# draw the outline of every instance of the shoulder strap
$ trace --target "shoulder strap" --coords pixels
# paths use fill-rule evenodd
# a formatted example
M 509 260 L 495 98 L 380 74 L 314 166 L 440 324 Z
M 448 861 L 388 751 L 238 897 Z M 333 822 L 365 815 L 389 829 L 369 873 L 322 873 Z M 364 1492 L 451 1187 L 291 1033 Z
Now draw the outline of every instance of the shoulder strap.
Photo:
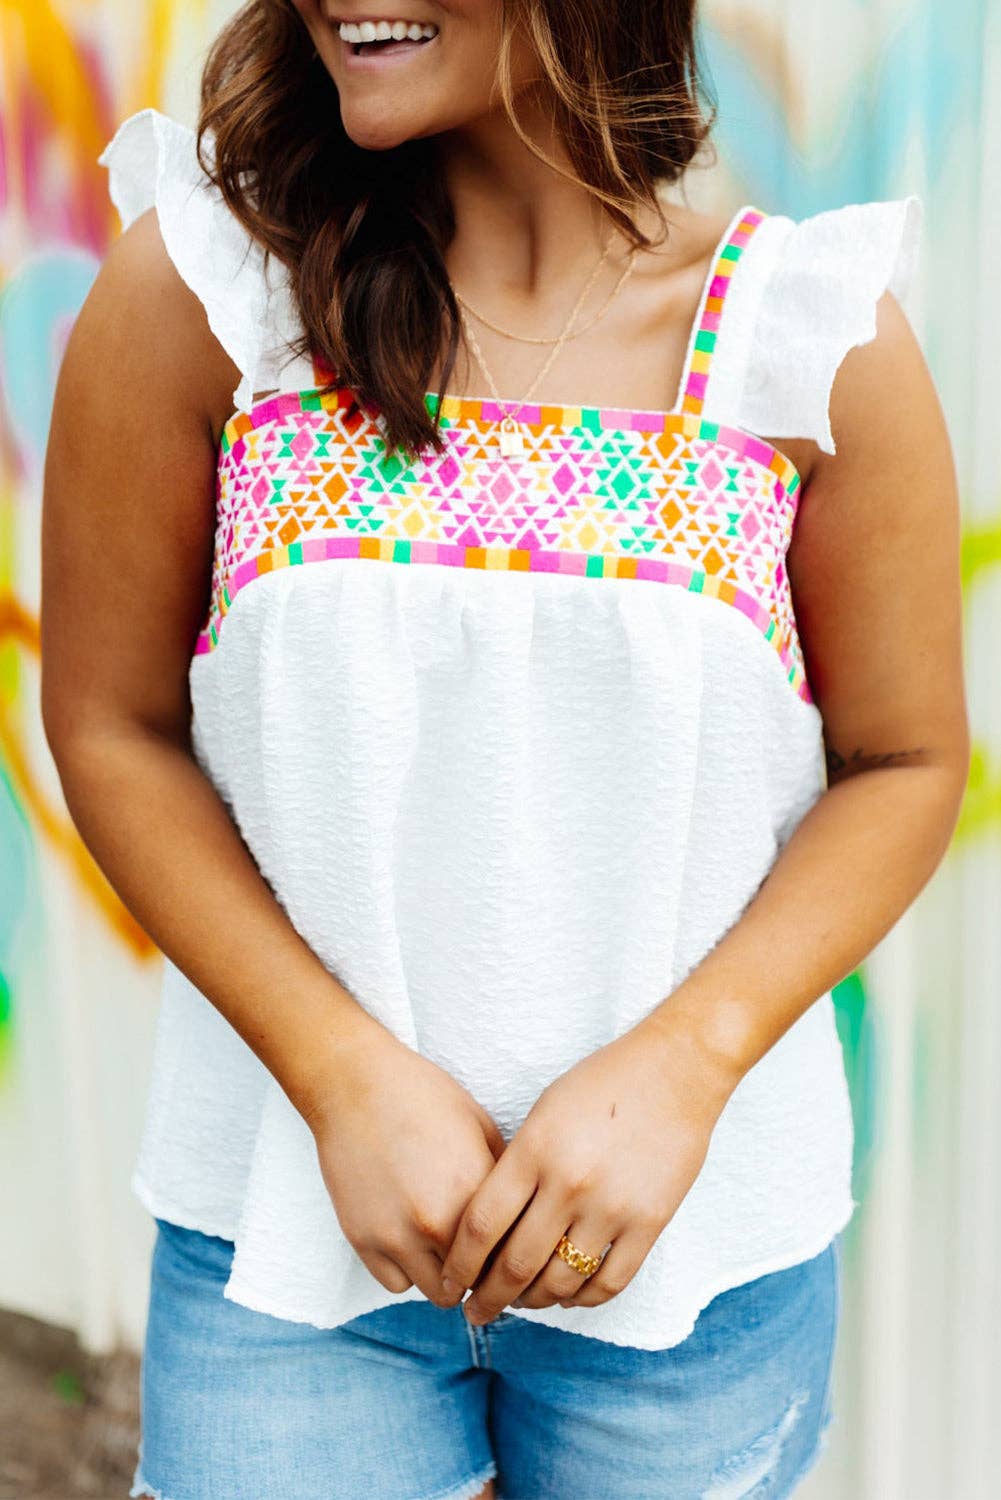
M 733 274 L 745 248 L 759 224 L 768 216 L 749 204 L 741 207 L 734 216 L 717 246 L 705 283 L 697 314 L 692 329 L 675 412 L 701 416 L 714 353 L 727 295 Z
M 691 333 L 678 399 L 673 411 L 699 416 L 703 409 L 705 393 L 726 297 L 735 268 L 754 231 L 768 215 L 750 205 L 744 205 L 732 218 L 716 248 L 703 289 L 697 314 Z M 314 350 L 312 357 L 314 385 L 321 386 L 335 375 Z

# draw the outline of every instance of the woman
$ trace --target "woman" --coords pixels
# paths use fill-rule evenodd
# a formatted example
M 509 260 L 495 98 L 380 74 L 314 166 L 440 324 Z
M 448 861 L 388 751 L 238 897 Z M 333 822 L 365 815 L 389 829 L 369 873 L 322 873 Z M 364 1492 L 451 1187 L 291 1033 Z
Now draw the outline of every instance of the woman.
M 150 110 L 126 121 L 103 156 L 124 224 L 73 330 L 61 371 L 47 462 L 43 563 L 44 719 L 71 811 L 96 859 L 167 958 L 148 1118 L 133 1185 L 157 1222 L 143 1372 L 143 1436 L 132 1496 L 550 1500 L 791 1494 L 816 1457 L 830 1418 L 840 1233 L 851 1214 L 851 1116 L 829 989 L 863 959 L 929 879 L 949 844 L 967 772 L 955 474 L 939 400 L 899 300 L 915 266 L 919 200 L 843 206 L 798 222 L 747 203 L 719 220 L 664 197 L 707 139 L 687 0 L 437 0 L 384 15 L 362 5 L 254 0 L 221 32 L 205 68 L 199 135 Z

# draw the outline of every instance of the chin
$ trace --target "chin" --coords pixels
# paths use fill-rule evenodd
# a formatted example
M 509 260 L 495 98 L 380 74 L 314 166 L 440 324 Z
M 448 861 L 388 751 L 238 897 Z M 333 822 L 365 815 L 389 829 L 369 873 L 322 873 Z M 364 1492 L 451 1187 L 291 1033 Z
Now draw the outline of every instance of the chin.
M 417 132 L 407 127 L 404 122 L 387 119 L 384 114 L 368 116 L 351 110 L 342 111 L 342 122 L 345 132 L 358 148 L 371 151 L 388 151 L 413 138 Z

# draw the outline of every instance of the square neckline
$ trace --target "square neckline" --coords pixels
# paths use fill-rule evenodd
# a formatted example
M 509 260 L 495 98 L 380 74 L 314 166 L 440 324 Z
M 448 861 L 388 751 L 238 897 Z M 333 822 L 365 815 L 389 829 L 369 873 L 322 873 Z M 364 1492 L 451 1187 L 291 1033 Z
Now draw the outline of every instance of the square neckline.
M 774 444 L 745 428 L 705 418 L 700 412 L 685 412 L 683 408 L 699 335 L 703 330 L 707 307 L 723 256 L 748 213 L 761 214 L 758 224 L 767 216 L 752 203 L 744 203 L 734 212 L 715 244 L 688 336 L 685 358 L 675 401 L 670 409 L 604 406 L 563 401 L 521 403 L 528 416 L 519 418 L 528 428 L 554 422 L 558 426 L 583 426 L 599 432 L 635 432 L 651 438 L 670 430 L 679 430 L 687 436 L 702 437 L 711 444 L 747 454 L 768 469 L 772 471 L 790 495 L 802 489 L 803 478 L 793 459 Z M 243 434 L 309 401 L 323 403 L 350 389 L 341 385 L 328 393 L 323 385 L 316 384 L 288 391 L 275 390 L 260 402 L 252 402 L 249 412 L 234 411 L 223 426 L 220 441 L 220 457 Z M 500 396 L 501 406 L 494 397 L 481 394 L 456 395 L 427 390 L 422 394 L 426 406 L 430 402 L 440 405 L 442 415 L 463 421 L 499 421 L 508 407 L 517 407 L 517 399 Z M 728 281 L 737 274 L 739 256 Z
M 697 338 L 702 328 L 708 301 L 722 255 L 747 213 L 757 211 L 754 204 L 744 202 L 730 218 L 714 246 L 688 336 L 684 361 L 674 404 L 668 409 L 607 406 L 560 400 L 522 402 L 522 409 L 614 413 L 632 416 L 647 416 L 662 422 L 669 418 L 696 415 L 682 411 Z M 445 401 L 470 402 L 492 406 L 517 407 L 517 398 L 488 396 L 480 394 L 444 396 Z M 426 390 L 423 398 L 441 399 L 437 391 Z

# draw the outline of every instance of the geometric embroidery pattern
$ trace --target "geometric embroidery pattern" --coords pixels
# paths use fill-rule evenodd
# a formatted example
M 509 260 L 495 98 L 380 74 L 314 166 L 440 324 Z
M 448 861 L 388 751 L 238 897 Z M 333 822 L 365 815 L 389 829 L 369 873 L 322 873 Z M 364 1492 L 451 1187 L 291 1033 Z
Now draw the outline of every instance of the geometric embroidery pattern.
M 565 573 L 596 579 L 611 577 L 660 581 L 713 597 L 743 613 L 778 653 L 791 687 L 811 703 L 785 564 L 801 488 L 800 476 L 788 457 L 750 433 L 679 410 L 672 413 L 527 404 L 518 416 L 526 451 L 509 459 L 499 456 L 497 424 L 505 413 L 495 402 L 477 397 L 424 395 L 431 414 L 439 403 L 445 449 L 438 455 L 430 448 L 411 463 L 402 455 L 388 456 L 377 412 L 366 411 L 349 388 L 321 389 L 326 374 L 318 367 L 318 387 L 279 394 L 228 420 L 218 454 L 215 549 L 209 612 L 195 652 L 212 652 L 235 596 L 255 579 L 275 569 L 334 559 Z

